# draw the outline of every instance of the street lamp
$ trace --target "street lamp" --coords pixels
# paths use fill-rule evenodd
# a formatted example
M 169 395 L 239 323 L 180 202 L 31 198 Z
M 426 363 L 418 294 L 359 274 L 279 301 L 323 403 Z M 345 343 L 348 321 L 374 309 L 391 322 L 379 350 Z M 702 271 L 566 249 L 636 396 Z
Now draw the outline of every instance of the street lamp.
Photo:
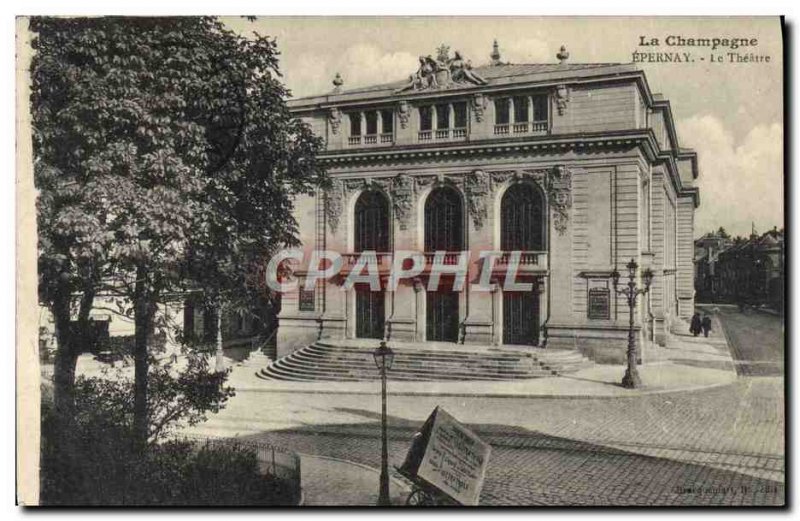
M 636 273 L 638 266 L 633 258 L 627 265 L 629 280 L 626 287 L 618 288 L 620 273 L 615 269 L 612 273 L 612 280 L 616 294 L 625 295 L 629 308 L 629 324 L 627 354 L 627 368 L 622 381 L 622 386 L 626 388 L 637 388 L 641 387 L 641 382 L 636 365 L 635 353 L 634 314 L 637 297 L 645 294 L 649 291 L 653 277 L 653 273 L 649 268 L 644 270 L 642 274 L 644 281 L 644 288 L 637 288 L 636 277 Z
M 381 390 L 382 407 L 381 414 L 381 431 L 382 443 L 381 466 L 378 506 L 390 506 L 388 466 L 387 433 L 387 371 L 390 370 L 395 356 L 393 351 L 387 345 L 385 340 L 381 340 L 379 347 L 373 353 L 373 357 L 376 365 L 380 372 L 382 385 Z

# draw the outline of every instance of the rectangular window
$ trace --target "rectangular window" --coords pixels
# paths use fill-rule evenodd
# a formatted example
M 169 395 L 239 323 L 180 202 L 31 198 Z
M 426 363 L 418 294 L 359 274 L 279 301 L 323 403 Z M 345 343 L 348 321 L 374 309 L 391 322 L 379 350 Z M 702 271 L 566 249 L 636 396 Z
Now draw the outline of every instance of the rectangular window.
M 366 126 L 366 135 L 374 135 L 378 133 L 377 124 L 377 111 L 369 111 L 365 112 Z
M 436 106 L 437 129 L 448 129 L 450 125 L 449 124 L 449 105 L 445 104 L 441 104 Z
M 428 131 L 432 130 L 432 106 L 424 106 L 419 108 L 420 122 L 420 131 Z
M 495 100 L 495 125 L 505 125 L 509 124 L 510 119 L 509 108 L 509 98 L 503 98 Z
M 519 96 L 513 98 L 514 114 L 514 122 L 519 123 L 528 122 L 528 98 L 526 97 Z
M 533 117 L 534 121 L 548 121 L 548 97 L 545 95 L 538 95 L 532 97 L 533 109 Z
M 467 109 L 466 102 L 453 103 L 454 117 L 454 128 L 466 128 L 467 124 Z
M 381 133 L 385 134 L 389 134 L 393 133 L 393 110 L 382 110 L 381 113 L 382 122 L 382 126 Z
M 361 113 L 349 113 L 350 125 L 350 136 L 361 136 Z

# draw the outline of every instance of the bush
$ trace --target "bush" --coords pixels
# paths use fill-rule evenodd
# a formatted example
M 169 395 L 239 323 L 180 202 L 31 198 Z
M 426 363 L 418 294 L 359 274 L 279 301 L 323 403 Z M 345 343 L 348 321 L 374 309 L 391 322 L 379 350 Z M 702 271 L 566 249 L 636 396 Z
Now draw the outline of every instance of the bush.
M 150 445 L 142 452 L 136 452 L 130 425 L 119 421 L 119 416 L 96 411 L 81 411 L 67 432 L 56 432 L 52 406 L 47 400 L 42 407 L 41 500 L 43 505 L 76 505 L 99 506 L 147 505 L 158 506 L 181 505 L 296 505 L 291 485 L 260 473 L 255 450 L 216 443 L 208 445 L 173 441 Z

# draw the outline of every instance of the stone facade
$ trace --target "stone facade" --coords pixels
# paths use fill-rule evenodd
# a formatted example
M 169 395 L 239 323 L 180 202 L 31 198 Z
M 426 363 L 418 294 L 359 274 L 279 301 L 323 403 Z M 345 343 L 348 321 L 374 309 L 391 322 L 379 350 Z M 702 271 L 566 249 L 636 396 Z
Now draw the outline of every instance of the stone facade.
M 422 67 L 409 80 L 375 87 L 348 90 L 336 85 L 337 92 L 290 101 L 290 109 L 327 141 L 323 158 L 333 181 L 329 190 L 296 200 L 296 214 L 305 251 L 332 250 L 347 256 L 355 252 L 358 198 L 367 191 L 378 191 L 388 202 L 388 252 L 407 250 L 426 252 L 427 198 L 441 186 L 456 192 L 461 203 L 458 227 L 464 250 L 471 251 L 469 280 L 474 281 L 484 268 L 477 253 L 483 250 L 503 251 L 505 228 L 516 222 L 506 195 L 517 184 L 532 187 L 513 191 L 542 199 L 542 209 L 533 202 L 541 222 L 523 231 L 542 235 L 539 249 L 522 251 L 521 278 L 533 282 L 533 296 L 507 296 L 502 260 L 494 269 L 495 292 L 475 291 L 469 284 L 448 304 L 459 321 L 456 342 L 464 347 L 507 344 L 507 338 L 523 338 L 526 344 L 580 350 L 600 362 L 617 362 L 623 359 L 628 327 L 628 310 L 625 298 L 615 296 L 611 275 L 615 269 L 623 273 L 630 259 L 655 273 L 651 290 L 634 312 L 639 339 L 664 344 L 672 321 L 693 313 L 693 213 L 699 202 L 696 154 L 678 146 L 669 102 L 650 92 L 644 73 L 631 64 L 550 64 L 512 65 L 499 63 L 472 69 L 463 77 L 459 63 L 440 50 L 439 66 Z M 360 304 L 356 289 L 344 290 L 340 280 L 331 280 L 311 294 L 296 291 L 283 295 L 277 353 L 283 356 L 320 338 L 357 339 L 364 309 L 383 311 L 384 334 L 395 341 L 430 342 L 432 320 L 439 320 L 426 308 L 440 304 L 425 291 L 426 274 L 381 294 L 382 303 Z M 382 268 L 392 263 L 388 255 L 379 259 Z M 529 327 L 521 337 L 512 328 Z M 512 306 L 523 314 L 510 316 Z

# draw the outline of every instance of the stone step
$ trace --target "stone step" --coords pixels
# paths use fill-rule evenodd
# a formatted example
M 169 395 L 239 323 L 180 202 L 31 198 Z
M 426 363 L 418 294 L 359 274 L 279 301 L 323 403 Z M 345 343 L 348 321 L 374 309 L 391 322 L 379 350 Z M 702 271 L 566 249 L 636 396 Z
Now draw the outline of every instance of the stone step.
M 534 360 L 530 358 L 507 360 L 499 360 L 476 355 L 471 358 L 450 358 L 409 355 L 403 351 L 395 354 L 395 363 L 403 365 L 456 365 L 460 367 L 530 367 Z M 311 347 L 292 353 L 298 357 L 311 361 L 322 360 L 346 363 L 364 364 L 370 366 L 374 364 L 372 353 L 359 353 L 331 351 L 326 352 L 315 350 Z
M 407 356 L 405 353 L 398 353 L 395 359 L 395 363 L 400 364 L 423 364 L 427 365 L 432 364 L 469 366 L 492 367 L 510 367 L 523 366 L 528 367 L 533 363 L 533 359 L 527 359 L 511 361 L 500 361 L 496 360 L 479 358 L 469 359 L 448 359 Z M 316 361 L 329 361 L 333 362 L 365 364 L 371 366 L 375 365 L 372 355 L 367 356 L 332 352 L 328 354 L 314 351 L 301 350 L 291 354 L 296 358 L 306 360 L 311 362 Z
M 416 376 L 434 375 L 453 376 L 466 379 L 483 376 L 500 377 L 517 377 L 524 378 L 529 377 L 533 374 L 539 376 L 547 375 L 546 371 L 514 370 L 489 371 L 485 370 L 468 370 L 454 366 L 433 368 L 419 367 L 397 367 L 393 366 L 390 374 L 402 376 Z M 377 369 L 373 367 L 355 368 L 350 368 L 342 366 L 330 366 L 321 364 L 315 365 L 308 365 L 299 363 L 286 357 L 273 364 L 279 368 L 307 375 L 321 374 L 349 376 L 364 379 L 373 379 L 379 376 Z
M 411 360 L 434 361 L 439 361 L 461 363 L 479 360 L 496 363 L 518 363 L 532 360 L 532 357 L 520 358 L 507 358 L 489 357 L 478 355 L 458 357 L 443 355 L 423 355 L 401 351 L 394 351 L 396 357 Z M 310 347 L 305 352 L 311 355 L 326 356 L 337 356 L 358 359 L 370 360 L 374 357 L 371 352 L 357 352 L 338 350 L 322 350 Z
M 475 356 L 481 356 L 489 358 L 508 359 L 516 359 L 530 357 L 535 351 L 525 352 L 478 349 L 473 350 L 471 346 L 464 346 L 464 350 L 446 349 L 416 349 L 399 346 L 393 346 L 390 342 L 390 347 L 397 353 L 407 353 L 412 356 L 439 356 L 461 358 L 469 358 Z M 321 350 L 331 350 L 364 353 L 370 354 L 374 351 L 374 347 L 366 347 L 342 346 L 321 340 L 311 345 Z
M 374 381 L 379 379 L 378 373 L 359 375 L 328 374 L 323 372 L 308 373 L 304 372 L 289 371 L 273 364 L 257 373 L 258 377 L 264 379 L 311 382 L 316 381 Z M 549 374 L 516 375 L 512 376 L 466 375 L 447 373 L 413 374 L 404 374 L 390 373 L 387 379 L 391 381 L 502 381 L 526 379 L 550 376 Z
M 405 344 L 396 345 L 390 344 L 395 353 L 394 364 L 388 375 L 389 380 L 402 381 L 496 381 L 538 378 L 573 372 L 593 364 L 576 351 L 560 350 L 548 350 L 534 347 L 530 348 L 496 349 L 483 346 L 466 346 L 461 350 L 446 345 L 434 344 L 424 344 L 415 349 L 413 345 Z M 259 378 L 277 380 L 310 382 L 315 381 L 368 381 L 380 378 L 372 354 L 379 341 L 357 340 L 351 346 L 341 341 L 329 341 L 321 340 L 269 364 L 256 372 Z

